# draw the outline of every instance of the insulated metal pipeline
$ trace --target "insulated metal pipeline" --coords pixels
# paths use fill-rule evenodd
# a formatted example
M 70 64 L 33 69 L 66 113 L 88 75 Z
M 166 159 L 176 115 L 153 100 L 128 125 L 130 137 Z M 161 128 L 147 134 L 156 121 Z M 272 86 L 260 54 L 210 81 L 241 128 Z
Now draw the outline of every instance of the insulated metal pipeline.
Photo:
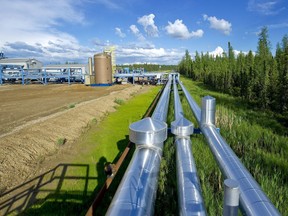
M 170 74 L 168 80 L 168 81 L 164 90 L 163 91 L 162 96 L 161 96 L 153 113 L 151 118 L 157 120 L 166 122 L 168 111 L 169 100 L 171 87 L 172 80 L 172 76 Z
M 171 83 L 171 75 L 169 79 L 156 107 L 151 118 L 146 118 L 130 125 L 130 134 L 129 139 L 136 144 L 136 149 L 130 163 L 116 192 L 110 205 L 106 215 L 153 215 L 157 188 L 159 171 L 162 154 L 163 143 L 167 137 L 167 125 L 165 122 L 167 117 Z
M 280 215 L 279 211 L 276 208 L 262 190 L 261 188 L 233 151 L 222 137 L 215 127 L 214 122 L 207 114 L 207 112 L 201 114 L 201 110 L 200 109 L 194 100 L 185 88 L 182 83 L 180 83 L 182 90 L 183 90 L 191 109 L 195 116 L 200 126 L 201 130 L 204 135 L 209 146 L 220 168 L 223 175 L 227 178 L 234 179 L 239 183 L 240 193 L 240 207 L 243 213 L 247 215 L 272 215 L 270 216 Z M 210 103 L 215 106 L 215 99 L 208 96 L 206 101 L 202 99 L 202 111 L 204 106 Z
M 177 179 L 178 204 L 179 206 L 179 215 L 185 216 L 188 215 L 206 215 L 205 208 L 201 192 L 201 189 L 193 156 L 191 147 L 192 143 L 191 144 L 190 136 L 193 132 L 193 124 L 184 118 L 183 111 L 176 83 L 175 76 L 173 80 L 174 102 L 174 110 L 175 120 L 176 121 L 172 122 L 173 127 L 172 131 L 175 135 L 176 157 Z

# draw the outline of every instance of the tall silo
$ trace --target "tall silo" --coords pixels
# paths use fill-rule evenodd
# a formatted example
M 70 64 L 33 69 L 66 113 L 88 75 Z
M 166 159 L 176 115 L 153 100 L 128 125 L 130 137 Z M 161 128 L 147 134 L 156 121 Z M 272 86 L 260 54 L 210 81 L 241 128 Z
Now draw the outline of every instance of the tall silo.
M 89 73 L 87 74 L 85 74 L 85 85 L 94 85 L 95 83 L 95 75 L 93 71 L 93 66 L 92 57 L 89 57 L 88 60 L 88 69 Z
M 94 54 L 94 64 L 95 80 L 95 84 L 100 86 L 102 85 L 104 86 L 108 85 L 112 85 L 112 72 L 111 55 L 104 53 Z

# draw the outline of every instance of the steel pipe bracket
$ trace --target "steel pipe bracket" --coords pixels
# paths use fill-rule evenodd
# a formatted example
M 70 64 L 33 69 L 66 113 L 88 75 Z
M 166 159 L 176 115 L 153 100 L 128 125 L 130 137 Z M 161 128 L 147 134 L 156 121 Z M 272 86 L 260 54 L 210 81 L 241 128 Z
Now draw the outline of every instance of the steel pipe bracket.
M 201 125 L 205 124 L 212 125 L 210 124 L 215 125 L 215 119 L 216 103 L 216 99 L 210 96 L 206 96 L 202 98 L 201 116 Z
M 194 127 L 193 123 L 188 120 L 184 117 L 180 117 L 171 123 L 171 133 L 177 136 L 190 136 L 194 131 Z
M 129 126 L 129 140 L 137 145 L 142 145 L 153 146 L 158 147 L 157 144 L 162 143 L 167 139 L 167 125 L 165 122 L 153 119 L 149 117 L 148 117 L 133 123 Z

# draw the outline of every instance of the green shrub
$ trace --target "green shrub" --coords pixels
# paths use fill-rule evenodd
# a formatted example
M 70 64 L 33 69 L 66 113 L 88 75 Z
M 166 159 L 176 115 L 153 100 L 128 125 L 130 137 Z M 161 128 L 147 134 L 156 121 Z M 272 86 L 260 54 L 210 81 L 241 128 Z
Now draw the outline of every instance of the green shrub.
M 76 106 L 73 102 L 73 104 L 69 104 L 68 107 L 68 109 L 74 108 Z
M 64 145 L 66 143 L 67 139 L 65 138 L 58 138 L 57 141 L 57 145 L 60 146 Z
M 123 105 L 125 103 L 123 99 L 116 98 L 114 101 L 114 103 L 118 104 L 119 105 Z

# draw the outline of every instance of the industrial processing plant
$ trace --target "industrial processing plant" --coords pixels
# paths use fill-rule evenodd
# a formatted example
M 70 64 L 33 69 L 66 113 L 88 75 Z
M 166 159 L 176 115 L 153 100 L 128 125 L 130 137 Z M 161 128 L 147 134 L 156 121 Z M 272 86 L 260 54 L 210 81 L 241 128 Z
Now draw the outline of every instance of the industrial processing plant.
M 11 83 L 25 84 L 38 83 L 46 84 L 57 83 L 83 83 L 89 86 L 110 86 L 114 84 L 140 83 L 141 84 L 163 84 L 163 80 L 167 80 L 167 73 L 145 73 L 147 72 L 136 70 L 126 70 L 118 72 L 116 69 L 114 52 L 105 50 L 101 53 L 95 54 L 93 58 L 92 57 L 88 58 L 88 64 L 65 64 L 45 65 L 36 59 L 23 59 L 5 58 L 3 53 L 1 54 L 0 63 L 0 84 Z

